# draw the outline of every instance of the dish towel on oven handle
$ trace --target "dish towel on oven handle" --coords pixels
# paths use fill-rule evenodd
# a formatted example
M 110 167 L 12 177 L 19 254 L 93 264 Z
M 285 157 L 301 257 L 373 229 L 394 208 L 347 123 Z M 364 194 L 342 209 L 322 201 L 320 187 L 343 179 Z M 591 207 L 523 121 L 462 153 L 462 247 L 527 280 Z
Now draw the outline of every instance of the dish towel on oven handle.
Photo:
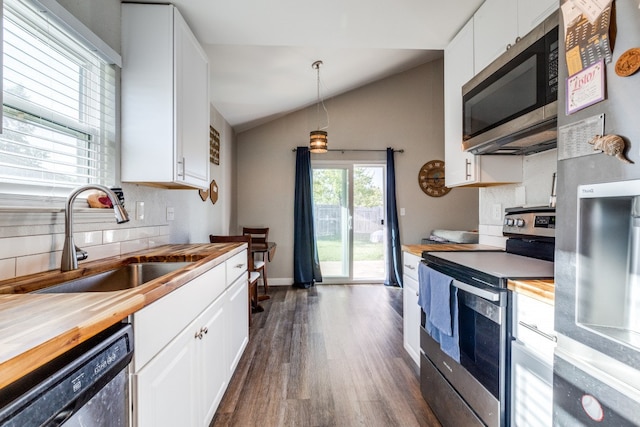
M 460 356 L 458 322 L 458 303 L 457 288 L 451 289 L 452 278 L 420 263 L 418 272 L 419 282 L 418 303 L 426 315 L 425 327 L 430 336 L 439 343 L 442 351 L 456 361 L 460 363 Z

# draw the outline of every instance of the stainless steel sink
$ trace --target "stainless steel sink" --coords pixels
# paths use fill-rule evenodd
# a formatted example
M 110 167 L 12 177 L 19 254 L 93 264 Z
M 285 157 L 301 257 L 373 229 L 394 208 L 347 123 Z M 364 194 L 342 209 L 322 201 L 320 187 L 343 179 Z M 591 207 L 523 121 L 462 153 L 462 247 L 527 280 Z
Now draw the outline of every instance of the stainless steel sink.
M 34 293 L 67 293 L 90 292 L 104 292 L 121 290 L 133 288 L 192 264 L 191 262 L 146 262 L 144 263 L 136 263 L 130 264 L 94 275 L 80 278 L 65 282 L 33 292 Z

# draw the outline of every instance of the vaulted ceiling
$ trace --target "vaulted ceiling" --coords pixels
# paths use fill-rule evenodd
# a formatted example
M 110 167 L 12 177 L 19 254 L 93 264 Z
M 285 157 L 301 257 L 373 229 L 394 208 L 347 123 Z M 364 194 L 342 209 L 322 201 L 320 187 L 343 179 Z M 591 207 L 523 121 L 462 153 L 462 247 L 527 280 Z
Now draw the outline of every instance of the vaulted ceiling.
M 189 24 L 210 58 L 211 76 L 211 102 L 236 131 L 241 131 L 314 103 L 316 99 L 316 72 L 312 67 L 313 61 L 320 60 L 324 63 L 320 70 L 322 97 L 328 98 L 441 57 L 442 50 L 484 0 L 321 0 L 173 0 L 176 6 Z M 153 0 L 137 0 L 153 4 Z

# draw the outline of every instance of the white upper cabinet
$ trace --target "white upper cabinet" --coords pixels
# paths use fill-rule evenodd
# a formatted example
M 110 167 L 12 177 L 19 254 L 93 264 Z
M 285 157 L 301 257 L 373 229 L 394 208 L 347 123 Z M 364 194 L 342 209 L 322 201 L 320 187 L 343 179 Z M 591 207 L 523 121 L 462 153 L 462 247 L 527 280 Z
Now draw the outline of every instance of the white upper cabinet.
M 474 15 L 475 56 L 474 60 L 476 74 L 486 67 L 509 47 L 514 44 L 559 7 L 559 0 L 486 0 Z
M 520 0 L 518 3 L 518 27 L 520 36 L 524 36 L 539 24 L 543 22 L 546 18 L 559 8 L 559 0 Z
M 461 30 L 445 49 L 444 60 L 445 71 L 444 76 L 445 140 L 445 183 L 449 187 L 472 182 L 472 177 L 475 173 L 475 166 L 474 155 L 463 151 L 462 144 L 462 100 L 461 89 L 464 84 L 474 76 L 474 54 L 473 50 L 474 44 L 473 31 L 474 23 L 472 18 Z
M 462 86 L 504 52 L 508 45 L 513 45 L 559 7 L 558 0 L 486 0 L 469 21 L 459 32 L 445 49 L 444 65 L 445 151 L 445 182 L 448 187 L 463 186 L 480 186 L 520 182 L 522 178 L 522 156 L 484 155 L 476 156 L 463 150 L 462 143 Z
M 449 187 L 468 185 L 480 186 L 502 183 L 519 182 L 522 178 L 522 156 L 481 155 L 476 156 L 463 150 L 462 143 L 462 86 L 474 76 L 474 22 L 472 18 L 461 30 L 445 49 L 444 65 L 445 69 L 444 86 L 445 129 L 445 184 Z
M 517 24 L 517 2 L 513 0 L 486 0 L 474 15 L 474 34 L 475 48 L 474 65 L 475 73 L 479 72 L 505 51 L 508 44 L 513 44 L 518 35 Z
M 133 182 L 169 188 L 208 188 L 210 179 L 209 174 L 209 66 L 206 54 L 176 8 L 167 4 L 135 4 L 123 3 L 122 8 L 122 50 L 123 58 L 122 81 L 122 148 L 121 161 L 123 182 Z

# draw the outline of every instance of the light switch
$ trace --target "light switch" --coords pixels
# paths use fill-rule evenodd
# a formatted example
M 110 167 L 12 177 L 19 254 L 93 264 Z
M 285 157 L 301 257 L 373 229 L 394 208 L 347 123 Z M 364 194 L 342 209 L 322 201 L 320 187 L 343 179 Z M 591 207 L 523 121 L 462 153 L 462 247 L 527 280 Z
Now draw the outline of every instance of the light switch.
M 175 215 L 174 208 L 172 207 L 167 207 L 166 210 L 166 220 L 168 221 L 172 221 L 175 219 Z
M 405 208 L 400 208 L 400 216 L 405 216 Z

